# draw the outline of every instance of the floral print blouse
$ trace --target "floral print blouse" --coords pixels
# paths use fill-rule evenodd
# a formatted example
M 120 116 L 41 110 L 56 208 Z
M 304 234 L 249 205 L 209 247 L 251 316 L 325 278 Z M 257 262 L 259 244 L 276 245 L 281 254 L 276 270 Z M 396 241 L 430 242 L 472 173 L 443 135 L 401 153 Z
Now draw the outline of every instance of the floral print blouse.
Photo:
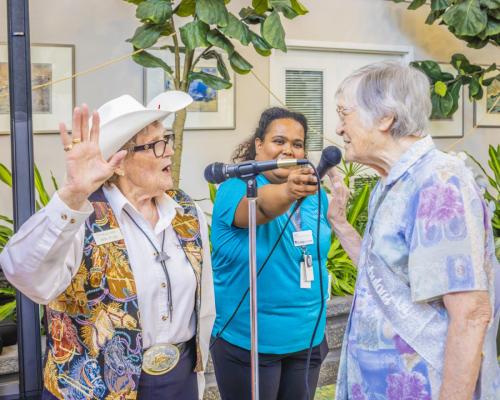
M 498 262 L 495 258 L 490 214 L 471 172 L 459 158 L 443 153 L 435 148 L 431 137 L 427 136 L 414 144 L 393 167 L 387 177 L 379 182 L 370 198 L 368 222 L 363 239 L 358 269 L 358 276 L 352 308 L 344 339 L 338 377 L 336 399 L 369 400 L 429 400 L 438 398 L 441 384 L 448 322 L 448 315 L 441 298 L 448 293 L 477 290 L 488 291 L 495 316 L 490 325 L 484 342 L 481 372 L 475 395 L 476 399 L 500 399 L 500 372 L 496 358 L 496 332 L 500 315 L 495 304 L 495 281 L 500 276 Z

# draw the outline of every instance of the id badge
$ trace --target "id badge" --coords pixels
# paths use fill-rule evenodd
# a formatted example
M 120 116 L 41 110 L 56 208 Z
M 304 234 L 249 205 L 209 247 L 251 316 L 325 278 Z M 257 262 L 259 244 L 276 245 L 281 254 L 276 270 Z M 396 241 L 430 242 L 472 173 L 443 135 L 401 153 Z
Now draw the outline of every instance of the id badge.
M 101 245 L 112 242 L 118 241 L 122 239 L 123 239 L 123 235 L 120 229 L 118 228 L 113 228 L 115 229 L 111 229 L 104 231 L 98 232 L 94 232 L 93 235 L 95 241 L 97 245 Z
M 305 271 L 305 278 L 307 282 L 311 282 L 314 281 L 314 273 L 312 257 L 311 255 L 305 255 L 304 257 Z
M 306 267 L 304 262 L 301 262 L 300 265 L 300 288 L 303 289 L 310 289 L 311 287 L 311 282 L 306 280 Z
M 298 247 L 310 245 L 315 243 L 314 242 L 312 232 L 312 230 L 306 230 L 302 231 L 299 231 L 293 232 L 293 236 L 294 246 Z

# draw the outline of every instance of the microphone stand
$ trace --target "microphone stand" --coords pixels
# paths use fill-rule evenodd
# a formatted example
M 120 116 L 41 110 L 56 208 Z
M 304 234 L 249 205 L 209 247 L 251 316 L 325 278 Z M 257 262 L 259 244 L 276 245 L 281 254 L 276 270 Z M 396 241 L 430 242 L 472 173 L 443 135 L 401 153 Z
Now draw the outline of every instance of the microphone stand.
M 250 316 L 251 350 L 251 376 L 252 400 L 259 400 L 259 375 L 258 371 L 259 363 L 258 349 L 257 308 L 257 273 L 256 250 L 256 203 L 258 190 L 255 175 L 245 178 L 247 186 L 248 213 L 249 245 L 249 279 L 250 301 Z

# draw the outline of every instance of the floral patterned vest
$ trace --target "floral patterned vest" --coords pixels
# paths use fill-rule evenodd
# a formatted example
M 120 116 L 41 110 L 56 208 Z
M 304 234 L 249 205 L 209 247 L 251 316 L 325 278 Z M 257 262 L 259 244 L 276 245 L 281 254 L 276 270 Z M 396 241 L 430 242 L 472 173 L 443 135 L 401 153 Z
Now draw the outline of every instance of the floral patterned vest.
M 44 387 L 59 399 L 75 400 L 94 399 L 136 399 L 141 370 L 143 347 L 136 288 L 124 240 L 97 245 L 92 234 L 120 227 L 101 188 L 89 197 L 95 212 L 86 220 L 82 262 L 78 271 L 65 291 L 46 306 L 48 324 L 47 341 L 47 351 L 44 369 Z M 191 199 L 179 189 L 166 192 L 185 210 L 183 214 L 178 213 L 172 222 L 173 227 L 195 274 L 197 283 L 195 307 L 197 318 L 196 345 L 197 357 L 195 371 L 203 371 L 199 341 L 199 327 L 202 255 L 202 244 L 196 208 Z

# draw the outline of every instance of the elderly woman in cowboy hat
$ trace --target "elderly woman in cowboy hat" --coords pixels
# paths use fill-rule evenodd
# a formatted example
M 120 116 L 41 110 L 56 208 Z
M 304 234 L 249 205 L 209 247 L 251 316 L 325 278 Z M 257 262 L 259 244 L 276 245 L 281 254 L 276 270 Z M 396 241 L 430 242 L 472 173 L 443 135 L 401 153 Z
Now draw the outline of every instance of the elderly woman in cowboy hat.
M 171 160 L 174 136 L 166 131 L 161 122 L 169 114 L 187 106 L 192 100 L 186 93 L 171 91 L 159 95 L 145 108 L 128 94 L 112 100 L 93 113 L 90 121 L 87 105 L 74 109 L 72 135 L 61 123 L 60 132 L 66 156 L 66 182 L 54 195 L 48 205 L 30 218 L 12 238 L 0 255 L 0 263 L 8 280 L 33 301 L 46 305 L 48 346 L 44 370 L 44 399 L 162 399 L 198 400 L 203 394 L 203 368 L 207 360 L 207 347 L 214 316 L 214 305 L 207 228 L 203 213 L 184 192 L 172 189 Z

